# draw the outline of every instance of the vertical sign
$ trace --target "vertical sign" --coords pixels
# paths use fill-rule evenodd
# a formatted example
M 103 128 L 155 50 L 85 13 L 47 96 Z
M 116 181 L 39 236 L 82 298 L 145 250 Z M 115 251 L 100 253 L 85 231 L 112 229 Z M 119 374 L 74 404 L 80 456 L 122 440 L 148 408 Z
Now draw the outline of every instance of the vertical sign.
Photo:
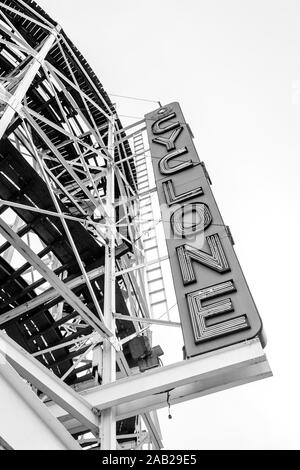
M 260 336 L 263 340 L 262 323 L 233 248 L 230 233 L 223 221 L 213 196 L 205 167 L 200 161 L 194 146 L 190 130 L 186 123 L 178 103 L 172 103 L 145 116 L 154 172 L 174 284 L 182 326 L 186 355 L 191 357 Z

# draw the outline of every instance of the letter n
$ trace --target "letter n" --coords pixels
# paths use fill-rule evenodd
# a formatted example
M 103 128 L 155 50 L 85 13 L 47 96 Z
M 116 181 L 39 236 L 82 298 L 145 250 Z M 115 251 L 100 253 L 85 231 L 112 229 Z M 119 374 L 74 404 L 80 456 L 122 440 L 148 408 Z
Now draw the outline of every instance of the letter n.
M 177 248 L 177 254 L 184 285 L 188 285 L 197 281 L 195 273 L 193 268 L 192 261 L 197 262 L 220 273 L 224 273 L 230 271 L 230 268 L 225 254 L 218 233 L 210 236 L 206 237 L 211 253 L 210 254 L 186 244 Z

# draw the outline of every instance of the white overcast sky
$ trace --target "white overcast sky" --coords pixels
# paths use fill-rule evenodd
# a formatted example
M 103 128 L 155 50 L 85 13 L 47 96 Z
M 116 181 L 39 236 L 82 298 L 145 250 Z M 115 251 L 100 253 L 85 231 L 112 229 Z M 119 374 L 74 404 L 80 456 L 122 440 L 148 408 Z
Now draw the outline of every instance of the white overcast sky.
M 179 101 L 194 134 L 199 156 L 206 164 L 213 182 L 213 190 L 226 224 L 230 226 L 236 245 L 236 251 L 264 323 L 268 339 L 266 352 L 274 374 L 273 378 L 187 402 L 172 409 L 173 419 L 168 421 L 166 408 L 160 412 L 165 448 L 170 449 L 300 449 L 299 371 L 300 323 L 299 305 L 296 301 L 299 288 L 299 249 L 300 105 L 300 2 L 296 0 L 84 0 L 38 0 L 39 4 L 62 25 L 68 35 L 87 59 L 108 92 L 168 102 Z M 138 116 L 155 109 L 155 105 L 121 99 L 117 101 L 119 114 Z

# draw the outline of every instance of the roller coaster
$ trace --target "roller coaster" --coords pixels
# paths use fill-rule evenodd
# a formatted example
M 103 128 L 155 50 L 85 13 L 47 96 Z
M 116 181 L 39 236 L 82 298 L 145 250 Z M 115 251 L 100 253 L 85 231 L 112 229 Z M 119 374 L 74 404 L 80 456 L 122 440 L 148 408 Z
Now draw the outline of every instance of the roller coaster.
M 1 0 L 0 5 L 0 335 L 1 366 L 0 381 L 1 406 L 0 445 L 4 448 L 131 449 L 162 449 L 162 437 L 156 410 L 164 406 L 271 375 L 269 366 L 258 337 L 215 352 L 185 359 L 176 365 L 162 366 L 163 346 L 152 344 L 151 326 L 180 327 L 180 323 L 170 319 L 166 285 L 173 282 L 165 278 L 162 265 L 169 257 L 160 255 L 153 217 L 152 198 L 156 188 L 148 182 L 149 165 L 145 157 L 147 150 L 147 131 L 144 119 L 124 128 L 111 100 L 88 63 L 58 24 L 32 0 Z M 26 433 L 10 429 L 15 411 L 19 420 L 26 419 Z

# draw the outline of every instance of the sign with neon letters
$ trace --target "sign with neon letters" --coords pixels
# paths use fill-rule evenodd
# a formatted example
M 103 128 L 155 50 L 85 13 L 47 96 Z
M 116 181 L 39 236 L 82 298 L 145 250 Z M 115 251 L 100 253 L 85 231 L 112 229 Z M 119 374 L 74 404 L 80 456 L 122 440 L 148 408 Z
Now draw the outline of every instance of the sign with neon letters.
M 204 164 L 200 161 L 193 143 L 191 131 L 185 121 L 179 103 L 172 103 L 145 116 L 154 173 L 157 188 L 171 269 L 182 326 L 186 353 L 187 357 L 205 353 L 259 336 L 263 339 L 262 323 L 234 250 L 230 232 L 224 224 L 211 190 L 209 178 Z

